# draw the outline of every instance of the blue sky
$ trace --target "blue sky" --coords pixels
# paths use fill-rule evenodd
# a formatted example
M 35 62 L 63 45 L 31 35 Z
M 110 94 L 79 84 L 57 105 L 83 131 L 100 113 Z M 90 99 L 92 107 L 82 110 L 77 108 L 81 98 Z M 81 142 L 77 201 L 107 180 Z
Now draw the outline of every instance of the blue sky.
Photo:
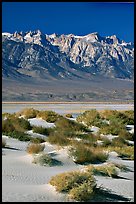
M 25 31 L 41 30 L 43 33 L 48 34 L 56 33 L 59 34 L 68 34 L 72 33 L 76 35 L 85 35 L 94 32 L 98 32 L 102 36 L 116 35 L 121 39 L 125 40 L 127 42 L 134 42 L 134 3 L 127 3 L 95 2 L 2 2 L 2 32 L 8 32 L 12 33 L 16 31 Z

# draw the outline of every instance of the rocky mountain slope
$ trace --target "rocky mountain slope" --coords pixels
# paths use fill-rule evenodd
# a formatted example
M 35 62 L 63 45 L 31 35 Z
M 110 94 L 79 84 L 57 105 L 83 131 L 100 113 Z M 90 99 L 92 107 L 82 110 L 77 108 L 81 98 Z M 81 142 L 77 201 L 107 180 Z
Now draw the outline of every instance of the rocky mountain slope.
M 97 33 L 92 33 L 85 36 L 76 36 L 72 34 L 68 35 L 58 35 L 54 34 L 50 35 L 45 35 L 38 30 L 34 32 L 19 33 L 15 32 L 14 34 L 4 33 L 2 34 L 3 40 L 2 46 L 3 50 L 3 76 L 10 75 L 14 75 L 15 71 L 20 74 L 28 75 L 33 77 L 54 78 L 85 78 L 89 79 L 93 75 L 100 75 L 109 77 L 122 78 L 133 78 L 133 74 L 134 68 L 133 64 L 134 58 L 134 47 L 132 43 L 127 43 L 119 39 L 115 36 L 106 37 L 102 37 Z
M 44 34 L 39 30 L 31 32 L 16 32 L 12 34 L 8 33 L 2 33 L 2 75 L 4 83 L 3 90 L 3 98 L 9 101 L 6 90 L 9 86 L 9 96 L 11 93 L 10 86 L 12 81 L 14 85 L 19 82 L 21 88 L 26 83 L 33 87 L 37 87 L 38 91 L 40 86 L 45 87 L 46 91 L 50 90 L 49 87 L 52 87 L 52 91 L 59 92 L 56 88 L 57 84 L 61 84 L 69 85 L 72 81 L 73 85 L 70 90 L 66 89 L 70 94 L 74 90 L 76 96 L 76 91 L 78 88 L 78 93 L 84 82 L 86 81 L 86 86 L 83 85 L 84 89 L 83 94 L 85 90 L 89 89 L 84 87 L 94 88 L 94 83 L 97 90 L 100 85 L 99 81 L 104 84 L 104 80 L 110 80 L 112 79 L 133 81 L 134 73 L 134 47 L 133 43 L 127 43 L 122 40 L 118 39 L 115 35 L 106 37 L 102 37 L 97 33 L 92 33 L 85 36 L 76 36 L 72 34 L 66 35 L 60 35 L 54 34 L 50 35 Z M 115 85 L 114 90 L 118 90 L 118 86 Z M 55 80 L 55 87 L 52 85 Z M 73 80 L 75 81 L 76 85 L 74 85 Z M 131 84 L 131 89 L 134 87 Z M 123 81 L 118 83 L 124 83 Z M 20 87 L 20 93 L 22 90 Z M 4 97 L 6 92 L 6 98 Z

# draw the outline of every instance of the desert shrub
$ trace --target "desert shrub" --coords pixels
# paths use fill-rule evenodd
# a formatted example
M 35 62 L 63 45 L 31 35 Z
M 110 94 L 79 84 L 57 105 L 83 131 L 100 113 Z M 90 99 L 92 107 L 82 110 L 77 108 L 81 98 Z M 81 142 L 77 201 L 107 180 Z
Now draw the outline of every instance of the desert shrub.
M 87 133 L 89 134 L 77 134 L 77 137 L 82 139 L 83 141 L 81 142 L 86 143 L 87 143 L 91 146 L 96 146 L 97 141 L 98 137 L 95 135 L 91 133 Z
M 80 132 L 81 135 L 84 131 L 88 131 L 88 130 L 84 125 L 76 123 L 76 122 L 68 120 L 68 119 L 62 117 L 58 119 L 55 123 L 56 127 L 52 129 L 51 130 L 48 137 L 48 142 L 62 146 L 64 146 L 69 145 L 70 141 L 71 138 L 78 137 Z
M 21 111 L 15 114 L 18 116 L 24 116 L 26 119 L 35 118 L 39 112 L 40 111 L 32 108 L 26 108 Z
M 77 201 L 88 201 L 92 199 L 95 193 L 95 190 L 94 186 L 91 185 L 90 181 L 85 181 L 85 182 L 78 186 L 71 189 L 69 193 L 69 196 L 67 196 L 71 199 L 73 199 Z
M 26 141 L 24 142 L 29 141 L 30 141 L 32 137 L 29 135 L 23 132 L 20 132 L 15 130 L 12 132 L 4 132 L 4 134 L 15 139 L 17 139 L 21 141 Z
M 57 121 L 60 117 L 63 117 L 53 111 L 39 111 L 37 115 L 37 117 L 40 117 L 48 122 L 53 123 Z
M 134 125 L 134 110 L 127 110 L 125 111 L 124 112 L 125 116 L 126 115 L 128 119 L 127 124 L 132 125 Z
M 30 123 L 26 120 L 22 118 L 13 117 L 11 118 L 7 118 L 7 119 L 2 121 L 2 130 L 3 134 L 8 135 L 10 137 L 17 139 L 21 141 L 30 141 L 31 137 L 26 133 L 24 131 L 29 129 L 31 128 Z
M 90 183 L 90 187 L 95 188 L 96 184 L 95 180 L 92 174 L 91 173 L 76 171 L 71 171 L 73 172 L 68 172 L 59 174 L 55 176 L 53 176 L 49 182 L 51 185 L 55 186 L 56 190 L 59 192 L 68 192 L 75 187 L 76 187 L 82 184 L 87 181 Z
M 119 131 L 125 130 L 125 126 L 119 123 L 117 122 L 119 121 L 111 121 L 110 124 L 105 124 L 107 125 L 103 126 L 99 129 L 99 133 L 102 134 L 106 134 L 104 135 L 108 134 L 117 135 L 121 132 Z
M 31 126 L 28 120 L 27 120 L 23 118 L 15 118 L 12 120 L 12 124 L 14 124 L 15 129 L 20 131 L 31 130 Z
M 108 120 L 110 119 L 112 115 L 113 115 L 118 111 L 114 110 L 110 110 L 106 109 L 108 110 L 103 110 L 99 112 L 99 113 L 101 117 L 102 118 Z
M 28 143 L 27 150 L 26 148 L 27 153 L 32 154 L 36 154 L 43 151 L 45 147 L 46 146 L 42 144 L 30 143 L 29 145 Z
M 124 145 L 123 147 L 115 146 L 111 146 L 106 149 L 109 151 L 114 151 L 118 153 L 119 157 L 120 157 L 124 159 L 134 160 L 134 146 L 128 146 Z
M 123 130 L 120 131 L 118 136 L 121 138 L 123 138 L 127 140 L 134 140 L 134 134 L 133 133 L 129 133 L 129 132 L 123 129 Z
M 101 150 L 101 149 L 97 147 L 98 148 L 91 147 L 89 148 L 88 146 L 81 144 L 83 143 L 78 143 L 77 145 L 73 146 L 69 149 L 69 154 L 74 158 L 74 162 L 80 164 L 93 163 L 102 162 L 106 161 L 106 160 L 108 157 L 108 155 Z
M 89 130 L 82 124 L 80 124 L 74 121 L 72 121 L 68 119 L 64 118 L 61 118 L 55 122 L 56 128 L 67 131 L 71 132 L 76 131 L 84 131 L 82 132 L 86 131 L 85 132 Z
M 101 138 L 102 142 L 103 141 L 102 145 L 103 147 L 107 147 L 107 146 L 111 145 L 112 141 L 110 139 L 103 137 L 105 138 Z
M 129 171 L 129 169 L 126 165 L 114 162 L 111 162 L 111 164 L 112 164 L 122 171 L 126 171 L 124 172 Z
M 30 140 L 31 143 L 41 143 L 45 142 L 45 139 L 38 137 L 32 137 Z
M 124 138 L 120 137 L 115 137 L 117 138 L 113 138 L 111 144 L 111 146 L 117 146 L 121 147 L 127 144 L 126 140 Z
M 116 147 L 115 151 L 119 154 L 120 157 L 132 160 L 134 160 L 134 147 L 129 146 L 131 147 L 127 146 L 129 147 L 126 147 L 122 148 L 124 147 L 118 148 Z
M 2 120 L 2 132 L 5 133 L 11 132 L 15 130 L 15 128 L 11 122 L 11 120 L 9 119 L 5 119 L 7 120 Z
M 60 165 L 61 163 L 61 162 L 55 159 L 51 158 L 48 154 L 44 153 L 43 153 L 39 155 L 34 157 L 33 162 L 33 163 L 38 164 L 40 164 L 42 166 L 51 166 Z
M 72 114 L 68 113 L 69 114 L 65 114 L 65 117 L 69 118 L 73 118 Z
M 112 177 L 116 178 L 118 175 L 117 167 L 113 164 L 104 164 L 106 165 L 95 166 L 91 165 L 87 167 L 87 172 L 91 172 L 95 175 L 99 175 L 104 176 Z
M 40 126 L 33 126 L 33 129 L 32 127 L 33 132 L 45 135 L 49 135 L 53 130 L 53 128 L 47 128 Z
M 116 120 L 117 122 L 117 119 L 120 123 L 125 124 L 134 124 L 134 111 L 132 110 L 125 111 L 109 110 L 105 110 L 100 112 L 100 116 L 105 119 L 112 121 L 112 120 Z
M 82 122 L 86 124 L 88 126 L 92 126 L 93 125 L 98 126 L 96 125 L 100 124 L 101 118 L 99 112 L 95 109 L 91 109 L 93 110 L 86 111 L 78 116 L 76 120 L 78 121 L 76 122 Z
M 6 145 L 6 139 L 2 137 L 2 147 L 3 149 Z
M 2 113 L 2 120 L 9 118 L 15 117 L 15 113 Z
M 69 145 L 70 141 L 69 140 L 64 133 L 65 132 L 58 131 L 54 131 L 52 134 L 51 133 L 47 139 L 48 142 L 52 144 L 55 144 L 61 146 L 65 146 Z
M 31 125 L 30 125 L 29 121 L 28 121 L 23 118 L 11 117 L 13 118 L 7 118 L 7 119 L 2 121 L 2 132 L 7 132 L 7 133 L 11 132 L 15 130 L 20 132 L 24 132 L 25 130 L 29 130 L 31 129 Z

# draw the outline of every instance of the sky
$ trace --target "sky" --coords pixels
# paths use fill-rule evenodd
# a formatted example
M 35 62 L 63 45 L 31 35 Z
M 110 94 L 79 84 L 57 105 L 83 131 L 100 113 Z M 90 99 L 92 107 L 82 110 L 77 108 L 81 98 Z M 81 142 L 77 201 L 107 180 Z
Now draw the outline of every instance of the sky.
M 115 35 L 122 40 L 129 42 L 134 42 L 134 3 L 130 3 L 106 2 L 2 2 L 2 32 L 8 32 L 12 33 L 16 31 L 24 31 L 24 32 L 28 31 L 41 30 L 43 33 L 48 34 L 56 33 L 59 34 L 68 34 L 72 33 L 76 35 L 86 35 L 93 32 L 98 32 L 102 36 L 108 36 Z

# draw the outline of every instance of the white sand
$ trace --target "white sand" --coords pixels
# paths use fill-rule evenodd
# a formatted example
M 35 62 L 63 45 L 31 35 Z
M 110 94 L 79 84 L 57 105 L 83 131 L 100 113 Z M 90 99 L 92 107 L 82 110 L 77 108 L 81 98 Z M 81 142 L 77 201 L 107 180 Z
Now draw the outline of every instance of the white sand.
M 10 138 L 6 138 L 7 145 L 12 148 L 17 148 L 15 149 L 9 149 L 3 148 L 2 165 L 2 201 L 7 202 L 11 201 L 12 202 L 50 202 L 65 202 L 66 196 L 62 194 L 58 194 L 56 191 L 52 190 L 54 188 L 48 184 L 48 183 L 52 176 L 56 175 L 56 174 L 77 169 L 80 169 L 80 165 L 76 165 L 68 156 L 66 150 L 56 150 L 55 147 L 46 142 L 45 143 L 45 152 L 54 154 L 54 158 L 60 160 L 63 164 L 59 166 L 50 167 L 40 166 L 32 163 L 32 157 L 26 153 L 26 149 L 28 142 L 21 142 L 15 139 Z
M 33 119 L 28 119 L 28 121 L 29 121 L 31 125 L 37 126 L 41 126 L 46 128 L 55 127 L 55 124 L 54 123 L 50 123 L 40 118 L 31 118 Z
M 67 153 L 67 149 L 58 149 L 54 146 L 45 141 L 45 152 L 50 154 L 54 158 L 62 162 L 62 165 L 58 166 L 50 167 L 40 166 L 32 163 L 32 159 L 33 157 L 26 153 L 26 149 L 28 142 L 22 142 L 15 139 L 10 138 L 6 138 L 7 145 L 13 149 L 3 148 L 2 153 L 3 151 L 2 162 L 2 202 L 62 202 L 68 202 L 65 194 L 61 194 L 56 192 L 54 188 L 50 185 L 48 183 L 52 176 L 56 175 L 56 174 L 68 171 L 80 169 L 83 167 L 81 165 L 77 165 L 73 162 L 71 158 L 69 158 Z M 107 178 L 100 176 L 96 176 L 98 186 L 102 185 L 104 187 L 112 190 L 112 192 L 118 195 L 122 195 L 127 198 L 130 198 L 132 202 L 134 198 L 134 172 L 121 172 L 119 175 L 130 180 L 124 179 L 120 179 Z M 118 158 L 116 154 L 111 153 L 108 161 L 113 161 L 121 163 L 126 164 L 130 167 L 132 171 L 134 170 L 134 161 L 126 161 Z

